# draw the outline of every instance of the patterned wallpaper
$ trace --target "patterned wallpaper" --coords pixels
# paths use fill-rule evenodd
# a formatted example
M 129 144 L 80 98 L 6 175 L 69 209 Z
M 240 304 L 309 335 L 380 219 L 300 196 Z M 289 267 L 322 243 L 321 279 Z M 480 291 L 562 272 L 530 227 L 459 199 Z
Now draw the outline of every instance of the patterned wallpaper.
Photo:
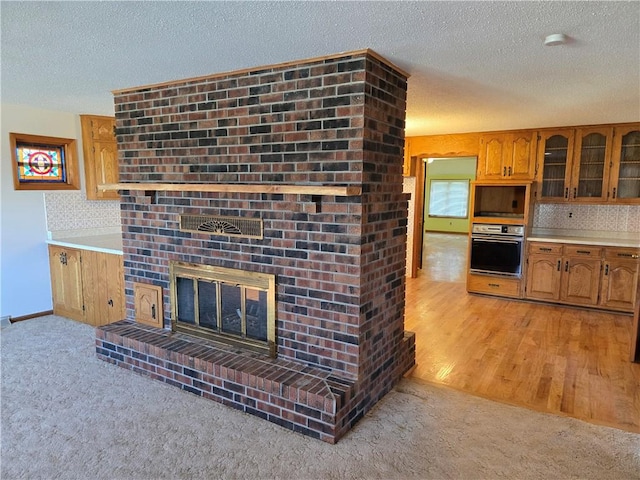
M 540 228 L 609 231 L 624 232 L 640 232 L 640 205 L 588 205 L 566 204 L 537 204 L 534 209 L 533 227 Z
M 87 200 L 85 191 L 76 191 L 72 192 L 44 192 L 47 228 L 49 232 L 91 229 L 94 234 L 106 233 L 106 231 L 119 230 L 121 226 L 120 205 L 119 200 L 107 201 L 99 201 Z

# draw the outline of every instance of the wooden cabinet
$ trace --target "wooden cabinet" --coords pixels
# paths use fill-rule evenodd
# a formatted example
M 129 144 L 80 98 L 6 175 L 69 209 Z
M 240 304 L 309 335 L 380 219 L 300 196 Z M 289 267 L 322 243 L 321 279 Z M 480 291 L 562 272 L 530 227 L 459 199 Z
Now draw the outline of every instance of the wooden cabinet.
M 601 263 L 601 249 L 595 247 L 579 246 L 545 243 L 532 243 L 528 246 L 527 269 L 527 279 L 525 289 L 525 297 L 532 299 L 536 299 L 581 305 L 594 305 L 598 303 Z
M 125 318 L 124 280 L 123 275 L 123 260 L 122 255 L 103 253 L 94 251 L 84 250 L 82 260 L 82 271 L 84 288 L 85 322 L 94 326 L 99 326 L 119 321 Z
M 597 305 L 600 283 L 600 275 L 602 263 L 601 256 L 601 249 L 587 246 L 574 246 L 564 245 L 564 251 L 562 273 L 560 285 L 560 301 L 578 305 L 588 305 L 592 306 Z
M 596 246 L 539 242 L 530 242 L 528 246 L 526 283 L 525 288 L 525 298 L 630 312 L 634 309 L 640 268 L 640 249 L 610 247 L 604 248 Z
M 52 291 L 53 309 L 54 314 L 70 318 L 75 320 L 84 321 L 84 306 L 82 273 L 81 258 L 81 250 L 53 245 L 49 245 L 49 259 Z
M 98 184 L 109 183 L 118 183 L 119 179 L 118 167 L 117 146 L 115 135 L 115 118 L 106 116 L 80 115 L 81 120 L 85 173 L 85 183 L 87 199 L 92 200 L 119 200 L 119 195 L 117 191 L 102 191 L 97 188 Z
M 627 248 L 606 248 L 604 255 L 604 266 L 602 274 L 602 282 L 600 303 L 603 307 L 628 311 L 632 311 L 635 304 L 640 267 L 640 253 L 639 249 Z
M 547 243 L 529 243 L 529 254 L 527 260 L 526 293 L 526 298 L 554 301 L 560 300 L 560 284 L 562 272 L 562 245 Z
M 49 254 L 54 314 L 63 316 L 97 326 L 125 319 L 125 307 L 123 261 L 121 255 L 92 251 L 88 250 L 49 245 Z
M 514 298 L 520 298 L 521 280 L 517 278 L 509 278 L 494 276 L 482 275 L 469 273 L 467 277 L 467 291 L 475 293 L 479 293 Z
M 501 132 L 480 135 L 480 143 L 477 176 L 478 180 L 534 180 L 535 157 L 537 136 L 535 131 L 517 131 L 513 132 Z
M 608 195 L 608 201 L 614 203 L 640 203 L 640 124 L 635 124 L 616 127 L 614 129 L 611 166 Z
M 134 303 L 135 317 L 136 321 L 142 323 L 160 328 L 163 328 L 163 302 L 162 287 L 158 286 L 139 283 L 134 283 Z
M 536 170 L 537 187 L 535 194 L 537 200 L 545 202 L 612 203 L 640 203 L 640 124 L 621 124 L 614 126 L 610 125 L 541 131 L 538 138 L 538 148 Z
M 557 201 L 564 201 L 569 199 L 569 192 L 571 180 L 571 164 L 573 157 L 573 150 L 575 131 L 571 129 L 556 130 L 540 132 L 538 140 L 537 179 L 537 190 L 535 194 L 538 200 Z

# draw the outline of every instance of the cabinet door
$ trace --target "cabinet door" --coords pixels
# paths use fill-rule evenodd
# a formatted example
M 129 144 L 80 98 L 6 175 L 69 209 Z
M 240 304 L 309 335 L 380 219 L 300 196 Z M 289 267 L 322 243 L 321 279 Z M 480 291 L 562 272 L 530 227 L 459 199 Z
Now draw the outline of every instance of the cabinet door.
M 94 326 L 99 326 L 121 320 L 125 317 L 123 268 L 121 255 L 90 251 L 86 251 L 83 263 L 83 273 L 86 311 L 86 322 Z
M 618 203 L 640 203 L 640 125 L 616 127 L 614 131 L 610 178 L 608 196 L 608 201 Z
M 533 180 L 534 176 L 535 156 L 537 136 L 536 132 L 527 131 L 509 135 L 508 139 L 508 143 L 506 163 L 507 170 L 506 171 L 508 179 L 517 180 Z
M 117 183 L 119 179 L 117 151 L 117 144 L 114 134 L 115 118 L 101 116 L 81 115 L 84 160 L 85 164 L 85 183 L 87 199 L 94 200 L 115 200 L 119 199 L 118 191 L 106 191 L 98 190 L 97 185 L 104 183 Z
M 119 199 L 119 193 L 116 191 L 104 191 L 98 189 L 98 185 L 108 183 L 118 183 L 119 177 L 117 150 L 116 142 L 94 142 L 92 150 L 93 160 L 93 167 L 92 169 L 95 180 L 92 190 L 92 196 L 96 197 L 93 199 Z
M 503 133 L 487 134 L 480 136 L 480 145 L 478 163 L 478 179 L 493 180 L 505 179 L 507 171 L 504 165 L 504 158 L 508 156 L 508 141 L 507 136 Z
M 585 305 L 596 305 L 598 301 L 599 288 L 600 284 L 600 274 L 602 262 L 599 258 L 564 257 L 564 263 L 561 284 L 561 291 L 560 300 L 570 303 Z
M 141 284 L 143 283 L 134 283 L 134 303 L 135 317 L 136 321 L 142 323 L 160 328 L 163 328 L 163 314 L 162 289 L 160 286 Z
M 602 284 L 600 298 L 600 304 L 605 307 L 618 310 L 632 312 L 635 305 L 640 266 L 640 250 L 628 248 L 606 248 L 604 258 L 605 258 L 602 276 Z
M 613 131 L 613 127 L 595 127 L 593 128 L 581 128 L 576 130 L 575 147 L 575 153 L 573 162 L 571 186 L 569 192 L 571 201 L 577 202 L 598 203 L 606 200 L 611 156 Z
M 81 250 L 51 245 L 49 247 L 49 257 L 52 291 L 53 308 L 54 314 L 70 318 L 75 320 L 84 321 L 85 314 L 84 309 L 82 267 Z
M 540 132 L 538 143 L 537 172 L 537 184 L 536 198 L 541 201 L 565 201 L 569 199 L 569 187 L 571 179 L 571 169 L 570 160 L 573 156 L 574 134 L 574 129 L 561 130 Z
M 527 276 L 525 296 L 528 298 L 548 300 L 559 300 L 560 296 L 560 285 L 562 270 L 562 257 L 554 255 L 530 254 L 527 261 Z

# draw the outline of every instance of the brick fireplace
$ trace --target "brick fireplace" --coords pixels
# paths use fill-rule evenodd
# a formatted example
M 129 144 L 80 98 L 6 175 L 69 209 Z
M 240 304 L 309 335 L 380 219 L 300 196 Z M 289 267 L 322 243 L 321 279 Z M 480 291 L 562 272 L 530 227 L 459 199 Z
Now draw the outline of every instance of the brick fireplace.
M 129 89 L 114 92 L 121 183 L 105 187 L 120 190 L 127 305 L 127 319 L 96 329 L 97 357 L 333 444 L 347 432 L 373 405 L 387 393 L 414 364 L 414 335 L 404 331 L 404 311 L 407 196 L 401 191 L 407 75 L 372 50 L 361 51 Z M 275 335 L 272 355 L 215 339 L 202 338 L 172 329 L 171 266 L 176 264 L 254 272 L 275 277 Z M 133 285 L 153 285 L 161 289 L 162 329 L 137 322 Z M 204 231 L 181 229 L 181 217 L 194 215 L 228 219 Z M 261 221 L 261 235 L 234 235 L 223 229 L 236 221 Z M 250 315 L 238 307 L 238 319 Z

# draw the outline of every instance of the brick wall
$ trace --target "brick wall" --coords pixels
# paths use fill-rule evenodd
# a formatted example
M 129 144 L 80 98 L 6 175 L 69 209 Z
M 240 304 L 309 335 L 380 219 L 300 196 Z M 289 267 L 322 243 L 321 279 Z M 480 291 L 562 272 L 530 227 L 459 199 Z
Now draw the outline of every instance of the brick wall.
M 179 261 L 275 274 L 277 279 L 277 357 L 297 361 L 357 382 L 359 387 L 347 421 L 353 422 L 390 389 L 413 361 L 404 338 L 404 296 L 407 204 L 402 185 L 406 75 L 373 52 L 365 51 L 115 92 L 115 101 L 121 182 L 284 184 L 312 184 L 362 186 L 362 196 L 320 196 L 263 194 L 123 191 L 121 204 L 128 318 L 133 319 L 133 281 L 163 286 L 166 328 L 170 321 L 168 262 Z M 242 239 L 177 231 L 180 213 L 263 218 L 264 239 Z

